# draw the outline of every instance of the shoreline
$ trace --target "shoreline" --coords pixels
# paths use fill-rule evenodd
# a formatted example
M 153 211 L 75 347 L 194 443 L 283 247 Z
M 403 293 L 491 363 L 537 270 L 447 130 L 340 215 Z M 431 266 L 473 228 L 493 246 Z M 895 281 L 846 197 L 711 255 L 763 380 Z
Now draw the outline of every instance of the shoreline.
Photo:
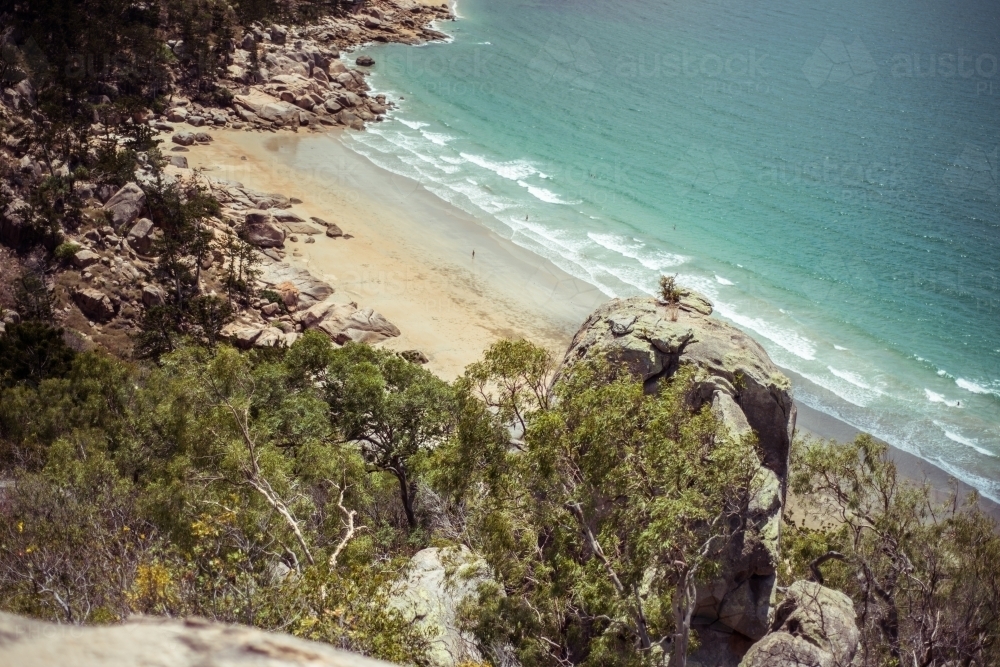
M 314 216 L 337 224 L 350 238 L 316 237 L 315 243 L 286 242 L 285 262 L 306 269 L 335 288 L 335 298 L 379 311 L 403 333 L 379 344 L 393 350 L 419 349 L 430 358 L 427 368 L 448 380 L 454 379 L 491 344 L 502 337 L 527 338 L 549 349 L 556 360 L 561 359 L 574 333 L 594 308 L 606 299 L 600 291 L 481 225 L 475 218 L 435 196 L 414 181 L 389 173 L 342 145 L 336 133 L 303 136 L 215 130 L 212 145 L 194 147 L 184 155 L 208 177 L 240 182 L 257 191 L 280 193 L 303 201 L 290 210 L 307 219 Z

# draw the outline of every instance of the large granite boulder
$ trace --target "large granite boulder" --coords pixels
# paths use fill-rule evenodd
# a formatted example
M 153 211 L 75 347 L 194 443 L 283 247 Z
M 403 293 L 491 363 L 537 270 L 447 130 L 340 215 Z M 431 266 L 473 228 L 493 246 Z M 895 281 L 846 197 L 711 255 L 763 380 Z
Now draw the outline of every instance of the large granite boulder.
M 847 667 L 851 665 L 859 645 L 860 633 L 856 624 L 854 607 L 851 600 L 844 594 L 812 582 L 796 581 L 788 588 L 785 599 L 777 607 L 772 631 L 751 647 L 741 662 L 739 667 Z
M 0 612 L 0 664 L 21 667 L 134 667 L 140 665 L 173 667 L 395 667 L 391 664 L 336 649 L 327 644 L 300 639 L 283 633 L 273 633 L 244 626 L 230 625 L 194 618 L 184 620 L 148 617 L 135 617 L 124 624 L 77 627 L 41 622 Z
M 335 291 L 329 284 L 315 277 L 308 271 L 283 262 L 276 262 L 262 266 L 259 281 L 266 288 L 281 293 L 283 297 L 287 294 L 294 294 L 294 300 L 290 303 L 286 300 L 285 305 L 291 309 L 302 310 L 309 308 L 327 299 Z
M 257 210 L 247 211 L 244 226 L 241 233 L 245 241 L 259 248 L 280 248 L 284 246 L 285 232 L 273 219 L 267 211 Z
M 448 548 L 428 548 L 417 553 L 410 561 L 406 578 L 397 585 L 390 604 L 402 614 L 406 620 L 427 634 L 430 643 L 429 660 L 430 667 L 453 667 L 464 664 L 478 664 L 484 662 L 473 636 L 459 628 L 459 606 L 467 599 L 476 600 L 478 586 L 489 578 L 486 564 L 463 546 Z
M 82 289 L 73 293 L 73 299 L 83 314 L 90 319 L 101 322 L 105 322 L 113 318 L 115 314 L 115 309 L 113 304 L 109 297 L 101 291 L 94 289 Z
M 285 102 L 259 91 L 253 91 L 246 95 L 237 95 L 234 99 L 234 104 L 253 113 L 260 119 L 281 124 L 298 123 L 299 115 L 299 108 L 292 104 Z
M 119 229 L 136 221 L 146 202 L 146 196 L 142 189 L 135 183 L 127 183 L 105 203 L 104 210 L 110 213 L 114 229 Z
M 762 457 L 753 500 L 746 521 L 747 528 L 732 541 L 718 578 L 700 585 L 694 625 L 703 636 L 703 655 L 692 655 L 692 664 L 735 665 L 752 642 L 766 635 L 772 617 L 779 552 L 780 524 L 790 444 L 795 424 L 795 408 L 789 391 L 790 383 L 770 359 L 762 347 L 742 331 L 712 316 L 712 304 L 699 294 L 685 290 L 676 308 L 650 298 L 615 299 L 599 307 L 576 334 L 563 362 L 563 369 L 583 358 L 599 354 L 627 365 L 651 393 L 657 391 L 660 382 L 672 376 L 682 365 L 691 364 L 702 370 L 692 401 L 696 407 L 707 404 L 734 436 L 757 435 Z M 727 647 L 721 654 L 706 659 L 706 651 L 715 651 L 721 644 Z
M 400 330 L 379 313 L 369 308 L 361 309 L 354 302 L 345 304 L 335 302 L 332 297 L 296 314 L 292 317 L 305 328 L 323 331 L 336 343 L 342 345 L 352 341 L 358 343 L 375 343 L 401 334 Z
M 147 218 L 141 218 L 132 227 L 128 233 L 127 238 L 129 245 L 137 252 L 147 256 L 152 248 L 154 229 L 152 221 Z

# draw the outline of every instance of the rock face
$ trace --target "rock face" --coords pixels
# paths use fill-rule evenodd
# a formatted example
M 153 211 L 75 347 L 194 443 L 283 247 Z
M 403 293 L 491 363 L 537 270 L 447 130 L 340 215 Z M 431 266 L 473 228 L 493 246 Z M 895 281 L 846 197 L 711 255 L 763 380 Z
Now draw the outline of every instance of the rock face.
M 337 650 L 328 645 L 304 640 L 284 634 L 267 632 L 243 626 L 227 625 L 194 618 L 185 620 L 138 617 L 124 624 L 89 627 L 73 627 L 40 622 L 0 612 L 0 663 L 22 667 L 132 667 L 139 665 L 184 667 L 395 667 L 388 663 Z
M 651 298 L 614 299 L 598 308 L 576 334 L 563 363 L 563 367 L 596 353 L 625 363 L 643 381 L 648 392 L 655 392 L 660 382 L 672 376 L 685 363 L 705 371 L 692 398 L 697 405 L 708 404 L 723 424 L 736 436 L 756 433 L 763 459 L 746 529 L 731 545 L 719 578 L 700 586 L 694 625 L 703 636 L 703 649 L 691 657 L 692 664 L 735 665 L 752 642 L 764 636 L 770 624 L 774 601 L 780 525 L 790 445 L 795 423 L 795 408 L 789 392 L 790 384 L 759 344 L 741 331 L 711 316 L 712 303 L 697 293 L 685 292 L 675 310 Z M 727 648 L 717 655 L 720 646 Z
M 478 585 L 488 579 L 486 564 L 464 547 L 430 548 L 420 551 L 411 559 L 406 579 L 399 584 L 390 604 L 401 612 L 407 620 L 426 632 L 430 641 L 429 659 L 431 667 L 452 667 L 466 663 L 482 663 L 482 658 L 473 637 L 459 630 L 458 608 L 467 597 L 476 598 Z
M 854 606 L 846 595 L 812 582 L 796 581 L 789 587 L 785 598 L 777 608 L 772 631 L 761 640 L 752 646 L 742 661 L 739 667 L 847 667 L 851 665 L 859 645 L 860 633 L 856 624 Z
M 132 223 L 138 218 L 141 211 L 145 205 L 145 193 L 136 183 L 127 183 L 105 203 L 104 210 L 111 213 L 113 224 L 116 229 Z
M 75 302 L 80 309 L 88 318 L 99 321 L 104 322 L 113 318 L 115 314 L 114 306 L 108 296 L 99 290 L 91 289 L 84 289 L 73 293 L 73 297 Z

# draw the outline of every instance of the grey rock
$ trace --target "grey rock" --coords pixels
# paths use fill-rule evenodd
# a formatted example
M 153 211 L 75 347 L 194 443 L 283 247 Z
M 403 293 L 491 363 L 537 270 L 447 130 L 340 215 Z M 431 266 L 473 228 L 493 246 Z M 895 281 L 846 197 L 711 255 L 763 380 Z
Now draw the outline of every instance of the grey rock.
M 305 269 L 298 268 L 282 262 L 272 264 L 261 267 L 261 274 L 259 280 L 270 289 L 277 291 L 285 295 L 294 294 L 294 298 L 285 304 L 290 307 L 301 311 L 325 300 L 334 293 L 334 289 L 327 283 L 315 277 Z
M 279 222 L 288 223 L 300 223 L 304 222 L 303 218 L 297 214 L 293 212 L 285 210 L 280 211 L 275 211 L 273 214 L 275 220 Z
M 147 218 L 142 218 L 132 227 L 127 236 L 128 243 L 135 251 L 145 255 L 149 254 L 152 245 L 154 228 L 152 221 Z
M 143 304 L 147 307 L 152 307 L 162 305 L 165 303 L 166 297 L 164 290 L 157 286 L 148 284 L 143 286 L 141 297 Z
M 788 588 L 785 599 L 777 606 L 772 631 L 751 647 L 740 663 L 740 667 L 846 667 L 852 664 L 858 648 L 860 637 L 852 601 L 844 594 L 812 582 L 796 581 Z
M 191 115 L 187 117 L 186 122 L 190 125 L 196 127 L 200 127 L 205 126 L 206 122 L 205 117 L 198 115 Z
M 317 235 L 323 233 L 323 230 L 307 223 L 301 222 L 292 222 L 285 225 L 289 232 L 294 234 L 313 235 Z
M 355 93 L 347 91 L 337 96 L 336 101 L 342 107 L 360 107 L 363 103 L 363 99 Z
M 430 361 L 426 354 L 425 354 L 419 350 L 414 349 L 410 350 L 406 350 L 399 353 L 402 358 L 412 363 L 423 365 Z
M 467 598 L 476 599 L 478 585 L 490 579 L 484 562 L 463 546 L 448 548 L 428 548 L 417 553 L 410 561 L 405 579 L 397 585 L 390 603 L 407 620 L 426 633 L 430 643 L 428 659 L 431 667 L 455 667 L 464 663 L 481 663 L 482 656 L 472 635 L 459 629 L 459 607 Z
M 186 169 L 190 167 L 186 156 L 175 155 L 169 157 L 169 164 L 175 167 Z
M 146 196 L 142 189 L 135 183 L 127 183 L 104 204 L 104 210 L 110 212 L 114 227 L 119 228 L 125 225 L 129 225 L 135 221 L 146 204 Z
M 274 25 L 269 28 L 270 40 L 276 44 L 282 45 L 286 43 L 287 39 L 287 31 L 283 26 Z
M 399 329 L 380 314 L 370 309 L 359 309 L 356 303 L 338 304 L 331 297 L 293 316 L 296 321 L 302 324 L 304 328 L 315 329 L 325 332 L 334 342 L 342 345 L 349 341 L 364 343 L 373 343 L 401 335 Z
M 189 132 L 177 132 L 171 138 L 172 142 L 184 146 L 190 146 L 195 143 L 195 139 L 193 133 Z
M 194 135 L 195 141 L 199 143 L 209 143 L 213 141 L 213 137 L 206 132 L 199 132 Z
M 285 333 L 279 329 L 273 327 L 269 327 L 260 331 L 259 335 L 255 339 L 253 343 L 254 347 L 283 347 L 285 344 Z
M 100 261 L 100 256 L 92 251 L 87 249 L 82 249 L 73 256 L 73 264 L 78 268 L 83 269 L 92 265 Z
M 355 62 L 358 66 L 369 67 L 374 66 L 375 62 L 373 58 L 366 55 L 362 55 L 357 58 Z M 381 23 L 376 19 L 366 19 L 366 26 L 368 22 L 373 22 L 378 25 L 367 27 L 380 27 Z
M 614 299 L 598 308 L 576 334 L 563 362 L 563 369 L 583 358 L 599 354 L 625 364 L 643 382 L 648 393 L 657 391 L 660 382 L 670 377 L 684 364 L 691 364 L 705 371 L 691 399 L 695 407 L 707 404 L 734 436 L 756 433 L 763 456 L 745 531 L 732 541 L 718 578 L 699 585 L 694 627 L 700 631 L 710 628 L 743 638 L 730 644 L 745 646 L 767 633 L 774 605 L 781 508 L 783 503 L 790 442 L 795 423 L 795 410 L 788 381 L 759 344 L 738 329 L 711 316 L 712 304 L 696 292 L 684 291 L 676 310 L 651 298 Z M 740 657 L 735 652 L 722 663 L 734 666 Z M 703 644 L 703 651 L 714 650 L 709 642 Z M 697 653 L 691 657 L 698 664 Z
M 343 109 L 337 116 L 338 120 L 344 125 L 359 131 L 364 129 L 364 124 L 361 118 L 352 112 Z
M 269 213 L 265 211 L 249 211 L 246 215 L 243 231 L 244 240 L 260 248 L 279 248 L 284 246 L 285 233 L 273 220 Z
M 391 664 L 336 649 L 327 644 L 300 639 L 283 633 L 273 633 L 253 628 L 212 622 L 199 618 L 177 619 L 137 616 L 122 624 L 80 627 L 45 623 L 0 612 L 0 652 L 4 664 L 19 667 L 133 667 L 137 665 L 167 665 L 177 667 L 395 667 Z
M 90 319 L 102 322 L 108 321 L 114 317 L 115 313 L 114 307 L 109 297 L 101 291 L 94 289 L 82 289 L 73 293 L 73 297 L 74 301 L 83 313 Z

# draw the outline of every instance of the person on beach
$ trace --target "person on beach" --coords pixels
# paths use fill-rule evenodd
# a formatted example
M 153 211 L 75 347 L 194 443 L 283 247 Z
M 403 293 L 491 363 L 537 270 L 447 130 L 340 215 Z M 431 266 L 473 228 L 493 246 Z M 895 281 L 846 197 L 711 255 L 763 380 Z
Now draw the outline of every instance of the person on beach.
M 475 251 L 473 248 L 472 253 L 472 258 L 474 261 L 475 257 Z

